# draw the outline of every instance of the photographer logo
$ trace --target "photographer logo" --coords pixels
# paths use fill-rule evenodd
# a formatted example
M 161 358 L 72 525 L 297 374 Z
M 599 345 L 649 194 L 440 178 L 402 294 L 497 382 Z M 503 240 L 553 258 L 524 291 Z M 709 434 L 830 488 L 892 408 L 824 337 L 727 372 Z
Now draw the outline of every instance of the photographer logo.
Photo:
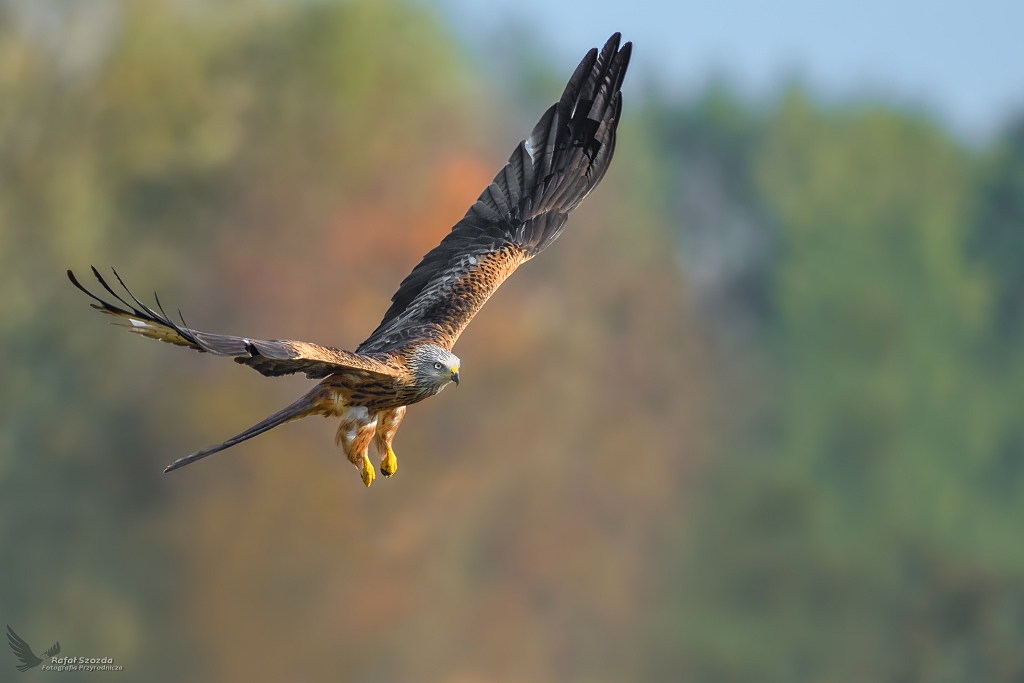
M 7 630 L 7 639 L 12 650 L 19 663 L 15 665 L 19 671 L 24 672 L 41 665 L 41 670 L 54 671 L 120 671 L 124 668 L 120 665 L 116 665 L 111 657 L 87 657 L 73 656 L 57 657 L 61 650 L 60 643 L 56 642 L 39 657 L 34 653 L 28 643 L 23 639 L 8 625 Z

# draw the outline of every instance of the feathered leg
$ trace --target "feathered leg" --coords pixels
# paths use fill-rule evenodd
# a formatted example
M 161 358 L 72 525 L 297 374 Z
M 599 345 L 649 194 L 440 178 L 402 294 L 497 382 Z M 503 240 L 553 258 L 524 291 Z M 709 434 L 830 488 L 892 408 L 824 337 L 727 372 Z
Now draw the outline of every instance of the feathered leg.
M 391 477 L 397 470 L 397 459 L 391 445 L 398 428 L 407 410 L 405 405 L 397 408 L 381 412 L 377 414 L 378 426 L 375 438 L 377 449 L 381 457 L 380 471 L 386 477 Z
M 368 455 L 368 448 L 375 435 L 377 427 L 377 416 L 370 417 L 366 407 L 351 407 L 344 414 L 336 436 L 336 443 L 341 445 L 348 459 L 360 470 L 363 483 L 369 487 L 375 477 L 375 471 Z

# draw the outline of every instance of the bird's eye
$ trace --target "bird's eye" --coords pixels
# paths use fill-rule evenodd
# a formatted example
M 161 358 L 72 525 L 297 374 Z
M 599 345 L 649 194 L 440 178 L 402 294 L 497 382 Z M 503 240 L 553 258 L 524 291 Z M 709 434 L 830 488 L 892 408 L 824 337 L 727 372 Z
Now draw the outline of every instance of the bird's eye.
M 438 362 L 434 364 L 434 369 L 439 370 L 441 370 L 443 367 L 441 363 Z

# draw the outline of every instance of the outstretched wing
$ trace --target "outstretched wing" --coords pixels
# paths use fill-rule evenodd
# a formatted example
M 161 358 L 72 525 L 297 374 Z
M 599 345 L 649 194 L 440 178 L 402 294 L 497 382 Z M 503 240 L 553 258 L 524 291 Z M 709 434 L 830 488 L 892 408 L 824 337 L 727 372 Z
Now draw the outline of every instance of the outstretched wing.
M 24 672 L 40 664 L 43 661 L 33 653 L 29 645 L 7 625 L 7 636 L 9 643 L 17 659 L 22 663 L 16 667 L 19 671 Z
M 44 657 L 53 657 L 60 653 L 61 649 L 58 641 L 46 651 L 45 650 Z
M 101 286 L 125 308 L 106 301 L 86 289 L 69 269 L 68 277 L 75 286 L 96 301 L 92 306 L 105 313 L 120 318 L 121 322 L 115 323 L 143 336 L 213 354 L 233 357 L 236 362 L 252 367 L 265 376 L 276 376 L 301 372 L 310 378 L 320 378 L 348 369 L 356 369 L 386 378 L 394 377 L 395 371 L 382 363 L 347 351 L 300 341 L 278 340 L 260 340 L 203 332 L 187 327 L 182 319 L 182 325 L 176 324 L 165 314 L 157 296 L 156 301 L 159 312 L 148 307 L 130 292 L 114 270 L 114 274 L 133 304 L 127 301 L 110 287 L 96 269 L 92 267 L 92 272 Z
M 600 52 L 593 48 L 576 68 L 559 101 L 546 111 L 528 138 L 518 145 L 508 162 L 466 214 L 436 248 L 432 249 L 403 281 L 379 327 L 357 348 L 357 352 L 385 352 L 415 341 L 430 341 L 450 349 L 471 319 L 504 280 L 520 265 L 537 254 L 560 235 L 569 212 L 598 184 L 611 162 L 621 107 L 620 87 L 630 58 L 631 42 L 619 47 L 620 34 L 614 34 Z

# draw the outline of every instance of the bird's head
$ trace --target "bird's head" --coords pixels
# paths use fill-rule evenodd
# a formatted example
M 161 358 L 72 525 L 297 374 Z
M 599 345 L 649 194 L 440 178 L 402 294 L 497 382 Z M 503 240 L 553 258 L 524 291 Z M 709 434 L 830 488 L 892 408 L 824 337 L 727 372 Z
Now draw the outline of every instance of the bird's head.
M 417 349 L 410 364 L 418 385 L 438 391 L 444 388 L 448 383 L 453 382 L 458 386 L 460 378 L 459 374 L 461 363 L 459 358 L 443 347 L 433 344 L 426 344 Z

